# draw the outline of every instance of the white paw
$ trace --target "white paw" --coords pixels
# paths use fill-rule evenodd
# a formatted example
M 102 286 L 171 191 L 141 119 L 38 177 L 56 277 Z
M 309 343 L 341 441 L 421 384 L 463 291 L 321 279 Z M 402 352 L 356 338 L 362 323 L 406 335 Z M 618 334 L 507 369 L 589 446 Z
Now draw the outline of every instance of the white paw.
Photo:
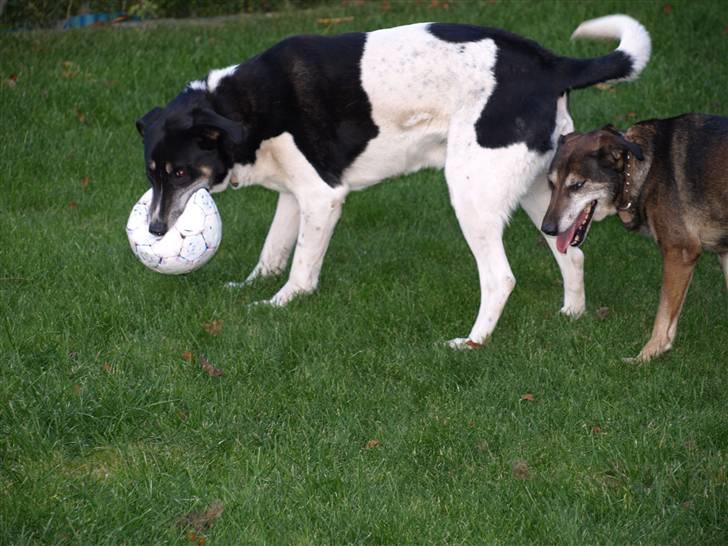
M 580 317 L 584 313 L 586 308 L 584 302 L 579 304 L 566 304 L 560 309 L 560 313 L 571 318 L 575 319 Z
M 483 345 L 479 343 L 473 341 L 468 338 L 454 338 L 446 343 L 448 347 L 458 350 L 471 350 L 478 349 L 483 347 Z

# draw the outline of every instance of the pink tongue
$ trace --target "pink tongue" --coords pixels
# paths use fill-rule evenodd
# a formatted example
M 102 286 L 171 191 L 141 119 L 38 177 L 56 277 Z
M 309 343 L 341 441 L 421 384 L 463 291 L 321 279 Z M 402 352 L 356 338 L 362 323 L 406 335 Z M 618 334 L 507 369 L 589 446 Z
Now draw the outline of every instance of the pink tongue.
M 576 231 L 577 226 L 579 225 L 577 221 L 575 221 L 570 228 L 563 232 L 557 235 L 556 242 L 557 250 L 564 255 L 567 251 Z
M 569 246 L 573 239 L 577 229 L 588 216 L 590 207 L 585 207 L 570 227 L 565 231 L 557 235 L 556 243 L 558 252 L 565 254 L 567 251 Z

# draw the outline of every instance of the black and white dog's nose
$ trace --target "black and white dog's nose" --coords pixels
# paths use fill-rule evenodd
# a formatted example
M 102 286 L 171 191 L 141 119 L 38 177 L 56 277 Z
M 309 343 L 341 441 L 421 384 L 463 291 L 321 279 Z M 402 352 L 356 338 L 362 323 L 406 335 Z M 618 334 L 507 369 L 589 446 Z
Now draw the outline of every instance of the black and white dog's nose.
M 542 222 L 541 231 L 544 233 L 551 236 L 556 236 L 558 233 L 558 227 L 556 223 L 550 222 Z
M 166 223 L 162 222 L 151 222 L 149 226 L 149 232 L 153 234 L 158 236 L 162 236 L 166 233 L 167 229 Z

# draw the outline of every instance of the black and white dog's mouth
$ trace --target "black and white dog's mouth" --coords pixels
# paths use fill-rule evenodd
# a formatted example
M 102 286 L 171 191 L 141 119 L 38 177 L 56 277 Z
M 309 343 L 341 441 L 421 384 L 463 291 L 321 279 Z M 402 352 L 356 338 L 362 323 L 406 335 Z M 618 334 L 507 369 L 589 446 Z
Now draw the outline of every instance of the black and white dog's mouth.
M 566 230 L 558 234 L 556 240 L 557 250 L 565 255 L 569 246 L 578 247 L 585 241 L 596 207 L 598 201 L 594 200 L 585 207 L 577 217 L 571 226 Z

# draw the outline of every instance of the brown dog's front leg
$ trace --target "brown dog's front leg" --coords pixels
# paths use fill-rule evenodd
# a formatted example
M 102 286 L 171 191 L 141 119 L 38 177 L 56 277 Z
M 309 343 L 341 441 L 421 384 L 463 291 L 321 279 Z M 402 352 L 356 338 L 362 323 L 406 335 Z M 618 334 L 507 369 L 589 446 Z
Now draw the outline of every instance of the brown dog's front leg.
M 701 252 L 699 244 L 689 247 L 677 247 L 663 248 L 663 274 L 660 301 L 650 340 L 646 344 L 637 356 L 637 360 L 644 362 L 665 352 L 671 348 L 675 335 L 678 321 L 687 290 L 693 274 L 695 264 Z

